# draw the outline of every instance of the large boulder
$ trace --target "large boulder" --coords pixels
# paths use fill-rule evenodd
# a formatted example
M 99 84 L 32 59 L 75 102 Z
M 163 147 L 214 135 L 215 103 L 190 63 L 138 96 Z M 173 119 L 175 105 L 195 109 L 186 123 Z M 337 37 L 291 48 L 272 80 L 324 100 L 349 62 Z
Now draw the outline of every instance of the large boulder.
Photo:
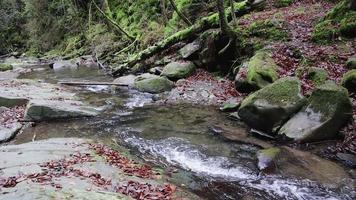
M 317 86 L 324 84 L 328 77 L 328 72 L 325 70 L 321 68 L 312 67 L 308 69 L 307 78 L 310 80 Z
M 341 82 L 342 86 L 343 86 L 348 89 L 348 91 L 356 93 L 356 69 L 352 69 L 354 70 L 351 70 L 344 74 Z
M 305 98 L 301 95 L 301 86 L 299 80 L 296 78 L 283 78 L 270 85 L 269 85 L 262 89 L 248 96 L 242 103 L 238 113 L 240 117 L 246 124 L 255 129 L 265 132 L 269 133 L 273 132 L 277 129 L 292 115 L 296 112 L 303 106 L 305 102 Z
M 351 117 L 352 109 L 352 105 L 348 96 L 348 93 L 346 89 L 332 82 L 328 82 L 315 89 L 308 100 L 308 103 L 279 130 L 279 135 L 295 141 L 304 142 L 320 141 L 321 140 L 333 139 L 338 135 L 338 131 L 347 121 Z
M 134 85 L 135 79 L 138 78 L 134 75 L 130 74 L 131 75 L 122 76 L 114 80 L 113 83 L 127 85 L 130 87 L 133 87 Z
M 202 45 L 200 44 L 202 43 L 200 39 L 198 39 L 194 41 L 193 42 L 186 45 L 182 48 L 179 51 L 179 53 L 183 59 L 186 59 L 191 57 L 197 53 L 201 48 Z
M 22 127 L 22 124 L 16 122 L 10 125 L 12 126 L 9 127 L 4 127 L 0 125 L 0 143 L 9 141 L 11 139 L 19 132 Z
M 165 66 L 163 70 L 161 75 L 164 76 L 165 76 L 172 80 L 176 80 L 188 77 L 189 76 L 195 71 L 196 67 L 194 63 L 189 61 L 179 61 L 177 62 L 172 62 Z
M 79 106 L 74 104 L 77 102 L 70 103 L 70 101 L 62 102 L 64 101 L 42 100 L 30 100 L 27 106 L 24 119 L 31 121 L 43 121 L 56 119 L 67 118 L 88 117 L 97 115 L 97 111 L 93 108 L 85 106 Z
M 146 74 L 148 75 L 140 76 L 135 79 L 134 85 L 136 89 L 142 92 L 146 92 L 155 94 L 158 93 L 162 93 L 162 92 L 171 90 L 174 86 L 174 83 L 166 78 L 167 77 L 156 76 L 158 75 Z
M 278 75 L 277 70 L 278 66 L 274 61 L 269 52 L 265 50 L 261 50 L 256 53 L 249 61 L 237 74 L 235 80 L 235 85 L 237 90 L 241 92 L 249 92 L 257 90 L 262 88 L 272 83 L 278 79 Z

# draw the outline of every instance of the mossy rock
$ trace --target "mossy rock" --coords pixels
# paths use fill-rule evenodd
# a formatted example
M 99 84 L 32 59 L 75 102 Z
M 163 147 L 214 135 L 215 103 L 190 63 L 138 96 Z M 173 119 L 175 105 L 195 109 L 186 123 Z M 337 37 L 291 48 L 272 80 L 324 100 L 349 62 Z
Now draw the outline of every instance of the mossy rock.
M 307 78 L 309 79 L 317 86 L 324 84 L 328 77 L 328 73 L 325 69 L 313 67 L 309 69 L 308 70 Z
M 293 0 L 274 0 L 273 5 L 278 8 L 282 7 L 286 7 L 292 4 L 293 2 Z
M 155 76 L 157 75 L 151 75 L 151 77 L 144 78 L 140 78 L 136 79 L 134 83 L 134 87 L 138 89 L 139 91 L 144 92 L 156 94 L 156 93 L 160 93 L 162 92 L 171 90 L 174 86 L 174 83 L 169 80 L 165 77 Z
M 195 71 L 196 67 L 194 63 L 189 61 L 180 61 L 178 62 L 172 62 L 167 65 L 164 67 L 161 75 L 164 76 L 165 76 L 172 80 L 176 80 L 188 77 L 189 76 Z
M 232 103 L 226 102 L 228 103 L 224 103 L 220 108 L 221 111 L 224 112 L 232 112 L 237 111 L 241 104 L 239 103 Z
M 0 64 L 0 71 L 6 71 L 14 69 L 12 68 L 14 67 L 10 64 Z
M 278 66 L 274 61 L 270 53 L 264 50 L 260 50 L 250 60 L 247 64 L 247 70 L 246 77 L 240 76 L 242 75 L 238 73 L 235 79 L 235 85 L 237 90 L 241 92 L 248 92 L 260 89 L 272 83 L 278 79 L 278 75 L 277 70 Z
M 317 43 L 324 44 L 328 44 L 334 39 L 340 36 L 351 38 L 355 38 L 356 26 L 356 21 L 355 23 L 356 15 L 356 11 L 351 10 L 348 6 L 349 1 L 344 0 L 339 3 L 329 12 L 327 14 L 322 20 L 317 23 L 312 34 L 312 40 Z
M 348 89 L 349 93 L 350 92 L 356 93 L 356 69 L 352 69 L 354 70 L 351 70 L 344 74 L 341 82 L 342 86 L 343 86 Z
M 346 63 L 347 68 L 350 69 L 356 69 L 356 55 L 354 55 L 348 59 Z
M 301 94 L 301 86 L 300 81 L 296 78 L 282 78 L 274 83 L 267 86 L 250 95 L 243 101 L 239 110 L 239 115 L 244 122 L 252 128 L 269 133 L 275 132 L 287 119 L 301 108 L 305 103 L 305 98 Z
M 285 41 L 289 38 L 287 32 L 282 29 L 283 21 L 275 19 L 271 20 L 272 19 L 268 19 L 264 21 L 257 21 L 252 23 L 247 29 L 247 31 L 250 36 L 254 36 L 256 37 L 274 41 Z
M 313 92 L 308 100 L 308 103 L 280 129 L 279 134 L 282 138 L 285 138 L 300 142 L 311 142 L 331 139 L 335 139 L 338 135 L 338 131 L 348 120 L 351 116 L 352 110 L 352 105 L 348 96 L 348 93 L 346 89 L 333 83 L 335 82 L 328 81 L 328 82 L 316 88 Z

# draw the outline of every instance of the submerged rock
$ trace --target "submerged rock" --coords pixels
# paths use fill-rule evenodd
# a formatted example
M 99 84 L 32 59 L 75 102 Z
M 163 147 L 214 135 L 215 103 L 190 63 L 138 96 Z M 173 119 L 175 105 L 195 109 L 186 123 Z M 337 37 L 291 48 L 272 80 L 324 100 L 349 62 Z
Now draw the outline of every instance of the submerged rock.
M 332 82 L 328 82 L 325 84 L 320 86 L 313 92 L 308 100 L 308 103 L 279 130 L 279 135 L 286 137 L 295 141 L 304 142 L 318 141 L 322 140 L 333 139 L 338 136 L 338 131 L 347 121 L 351 117 L 352 109 L 352 105 L 348 96 L 347 90 L 340 86 L 339 86 Z
M 188 77 L 189 76 L 195 71 L 196 67 L 194 63 L 189 61 L 180 61 L 178 62 L 172 62 L 167 65 L 163 68 L 162 75 L 163 76 L 165 76 L 172 80 L 176 80 Z
M 350 92 L 356 93 L 356 69 L 352 69 L 354 70 L 351 70 L 344 74 L 341 82 L 342 86 L 343 86 L 348 89 L 349 93 Z
M 134 85 L 139 91 L 143 92 L 154 93 L 152 94 L 160 93 L 162 92 L 171 90 L 174 86 L 174 83 L 169 80 L 165 77 L 157 76 L 158 75 L 146 74 L 148 75 L 140 76 L 135 79 Z
M 272 83 L 278 79 L 278 75 L 277 70 L 278 66 L 274 61 L 269 52 L 263 50 L 257 52 L 250 60 L 247 64 L 244 69 L 240 69 L 236 76 L 235 81 L 235 85 L 237 90 L 241 92 L 249 92 L 260 89 Z
M 277 129 L 292 115 L 296 112 L 303 106 L 305 102 L 305 98 L 301 94 L 301 86 L 299 80 L 295 78 L 283 78 L 248 96 L 242 103 L 238 113 L 240 117 L 246 124 L 255 129 L 269 133 L 273 132 Z
M 281 150 L 282 149 L 274 147 L 272 148 L 264 149 L 257 152 L 258 166 L 259 170 L 266 172 L 269 172 L 275 170 L 276 166 L 275 160 L 281 151 Z
M 315 181 L 325 187 L 333 188 L 337 188 L 341 185 L 346 184 L 353 185 L 352 181 L 350 181 L 350 177 L 346 171 L 340 166 L 333 162 L 326 160 L 308 152 L 305 152 L 283 146 L 278 148 L 271 148 L 262 150 L 257 153 L 258 165 L 261 170 L 274 169 L 267 172 L 273 172 L 287 178 L 307 179 L 313 181 Z

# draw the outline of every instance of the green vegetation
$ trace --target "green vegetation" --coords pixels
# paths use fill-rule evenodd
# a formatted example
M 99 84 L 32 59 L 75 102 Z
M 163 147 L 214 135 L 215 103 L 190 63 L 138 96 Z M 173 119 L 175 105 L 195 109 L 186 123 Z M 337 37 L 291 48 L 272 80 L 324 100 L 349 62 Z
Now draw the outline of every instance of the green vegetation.
M 334 40 L 340 36 L 347 37 L 355 37 L 356 27 L 356 11 L 349 9 L 347 0 L 342 1 L 329 12 L 315 27 L 312 36 L 313 41 L 321 44 L 325 44 L 329 43 Z
M 14 67 L 10 64 L 1 64 L 0 62 L 0 73 L 2 71 L 6 71 L 14 69 L 12 68 Z
M 276 41 L 285 41 L 288 39 L 288 35 L 282 28 L 283 21 L 277 20 L 272 20 L 268 19 L 264 21 L 258 21 L 254 22 L 248 27 L 247 31 L 250 36 L 253 36 L 258 37 L 264 39 Z

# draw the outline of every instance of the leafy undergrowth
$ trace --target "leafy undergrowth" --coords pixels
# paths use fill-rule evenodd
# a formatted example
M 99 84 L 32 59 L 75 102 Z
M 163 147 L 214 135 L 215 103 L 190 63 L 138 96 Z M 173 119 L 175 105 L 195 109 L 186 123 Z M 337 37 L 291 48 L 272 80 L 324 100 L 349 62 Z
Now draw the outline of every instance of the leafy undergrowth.
M 5 108 L 4 111 L 0 112 L 0 127 L 11 128 L 13 124 L 23 119 L 25 111 L 25 106 L 14 106 L 16 107 L 9 108 Z
M 50 161 L 40 164 L 42 171 L 41 173 L 24 174 L 20 174 L 16 176 L 5 178 L 0 178 L 0 188 L 9 188 L 14 187 L 19 183 L 25 181 L 30 181 L 34 183 L 51 186 L 58 190 L 62 189 L 63 186 L 57 182 L 58 178 L 65 177 L 78 177 L 84 180 L 88 180 L 93 185 L 106 191 L 118 193 L 132 197 L 133 199 L 144 200 L 159 199 L 166 200 L 173 199 L 172 195 L 176 190 L 176 186 L 169 184 L 155 186 L 148 183 L 143 183 L 136 181 L 130 180 L 117 183 L 113 183 L 111 179 L 105 178 L 98 173 L 80 169 L 76 169 L 74 165 L 97 161 L 89 154 L 82 154 L 78 152 L 70 156 L 70 158 L 54 161 Z M 112 166 L 119 168 L 124 173 L 129 176 L 135 176 L 141 178 L 150 179 L 154 179 L 154 173 L 151 167 L 147 165 L 140 165 L 120 154 L 116 151 L 104 145 L 89 143 L 89 149 L 94 150 L 98 155 L 102 157 Z M 88 192 L 93 189 L 87 188 Z

